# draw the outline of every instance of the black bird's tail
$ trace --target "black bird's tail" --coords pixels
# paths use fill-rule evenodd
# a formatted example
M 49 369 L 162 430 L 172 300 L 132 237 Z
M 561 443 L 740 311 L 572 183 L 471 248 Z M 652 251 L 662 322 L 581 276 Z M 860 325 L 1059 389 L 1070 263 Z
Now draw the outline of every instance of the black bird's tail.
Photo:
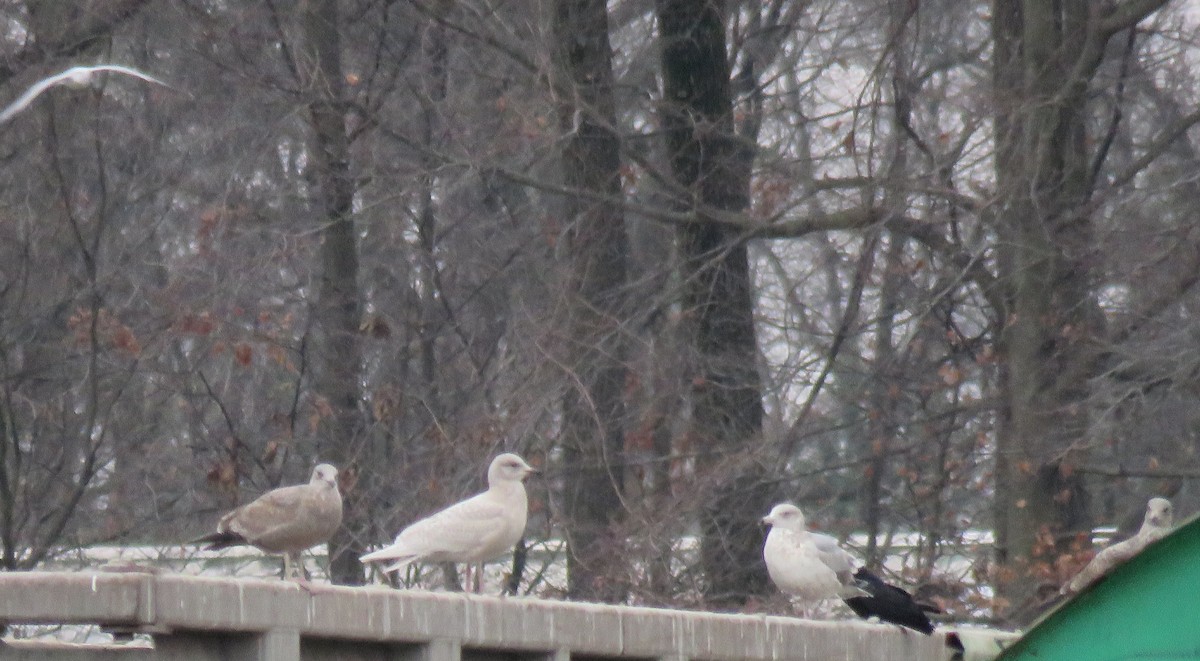
M 219 550 L 234 546 L 246 544 L 248 543 L 244 537 L 236 533 L 225 531 L 227 532 L 215 532 L 190 541 L 189 544 L 207 545 L 203 550 Z
M 859 568 L 854 575 L 856 584 L 872 596 L 848 598 L 844 601 L 856 614 L 865 619 L 872 617 L 915 630 L 927 635 L 932 634 L 934 627 L 926 612 L 941 612 L 937 607 L 927 604 L 917 603 L 907 591 L 887 583 L 879 577 L 864 568 Z

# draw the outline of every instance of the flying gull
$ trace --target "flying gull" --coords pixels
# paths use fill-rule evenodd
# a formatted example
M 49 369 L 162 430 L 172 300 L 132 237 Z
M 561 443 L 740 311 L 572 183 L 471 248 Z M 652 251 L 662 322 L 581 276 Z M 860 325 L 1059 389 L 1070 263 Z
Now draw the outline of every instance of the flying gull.
M 1163 537 L 1170 531 L 1173 521 L 1172 504 L 1165 498 L 1152 498 L 1148 503 L 1143 523 L 1139 531 L 1133 537 L 1112 545 L 1098 553 L 1087 565 L 1059 590 L 1063 594 L 1078 592 L 1118 565 L 1127 561 L 1139 553 L 1151 543 Z
M 399 570 L 414 562 L 447 562 L 475 564 L 485 562 L 510 551 L 523 535 L 527 517 L 528 503 L 523 480 L 535 470 L 516 454 L 506 453 L 494 458 L 489 467 L 487 490 L 415 522 L 402 530 L 391 545 L 361 556 L 363 563 L 378 562 L 389 563 L 382 569 L 385 573 Z M 480 575 L 476 572 L 474 588 L 479 589 Z
M 121 65 L 107 64 L 101 64 L 92 66 L 75 66 L 40 80 L 29 88 L 18 98 L 0 112 L 0 124 L 4 123 L 23 110 L 35 99 L 49 88 L 62 84 L 81 86 L 88 84 L 95 73 L 104 72 L 119 73 L 135 77 L 148 82 L 171 88 L 167 83 L 135 69 Z
M 216 532 L 197 539 L 191 543 L 207 544 L 206 550 L 217 550 L 237 545 L 250 545 L 268 553 L 284 555 L 284 577 L 289 578 L 293 574 L 292 555 L 298 560 L 302 551 L 329 539 L 342 523 L 342 501 L 337 484 L 337 469 L 328 464 L 320 464 L 313 469 L 309 483 L 278 488 L 264 494 L 255 500 L 228 513 L 219 520 Z M 296 576 L 301 577 L 303 566 L 297 563 Z

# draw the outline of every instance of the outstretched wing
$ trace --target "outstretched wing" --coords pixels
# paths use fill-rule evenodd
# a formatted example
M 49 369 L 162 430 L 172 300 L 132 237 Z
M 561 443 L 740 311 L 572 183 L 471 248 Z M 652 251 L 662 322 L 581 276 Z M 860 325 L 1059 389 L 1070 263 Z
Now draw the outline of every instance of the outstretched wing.
M 16 100 L 0 112 L 0 124 L 4 123 L 23 110 L 40 95 L 52 86 L 71 81 L 82 83 L 86 82 L 92 73 L 100 71 L 118 73 L 135 77 L 148 82 L 175 89 L 170 85 L 152 76 L 127 66 L 111 64 L 102 64 L 91 66 L 75 66 L 45 78 L 34 84 Z
M 120 73 L 135 77 L 146 81 L 166 87 L 172 87 L 172 86 L 154 77 L 135 69 L 121 65 L 103 64 L 92 67 L 87 67 L 92 71 L 104 71 Z
M 68 70 L 48 77 L 39 81 L 26 90 L 20 97 L 0 112 L 0 123 L 4 123 L 23 110 L 37 97 L 50 87 L 59 83 L 68 78 L 73 74 L 72 70 Z

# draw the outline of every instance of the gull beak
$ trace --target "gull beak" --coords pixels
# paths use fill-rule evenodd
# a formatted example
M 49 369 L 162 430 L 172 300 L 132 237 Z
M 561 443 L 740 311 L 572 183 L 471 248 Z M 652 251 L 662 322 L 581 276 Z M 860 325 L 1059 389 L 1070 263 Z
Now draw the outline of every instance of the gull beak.
M 762 518 L 759 523 L 760 527 L 768 527 L 774 524 L 774 518 L 769 515 Z

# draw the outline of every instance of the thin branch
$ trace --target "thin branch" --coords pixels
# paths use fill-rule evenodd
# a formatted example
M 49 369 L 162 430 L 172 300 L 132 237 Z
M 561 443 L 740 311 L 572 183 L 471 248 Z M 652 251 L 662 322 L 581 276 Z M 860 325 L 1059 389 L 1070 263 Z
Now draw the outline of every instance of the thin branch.
M 1137 33 L 1137 29 L 1130 29 L 1128 34 L 1119 69 L 1116 87 L 1113 95 L 1112 110 L 1109 122 L 1103 138 L 1093 157 L 1089 175 L 1088 186 L 1088 191 L 1094 191 L 1096 182 L 1100 174 L 1105 160 L 1117 135 L 1123 115 L 1125 100 L 1124 94 L 1129 74 L 1130 65 L 1135 49 Z
M 823 367 L 813 385 L 807 398 L 792 424 L 784 441 L 780 444 L 779 459 L 784 461 L 795 453 L 800 436 L 799 429 L 804 424 L 836 361 L 842 346 L 850 334 L 851 327 L 858 319 L 862 297 L 866 283 L 873 268 L 874 255 L 879 236 L 876 231 L 865 238 L 858 266 L 853 279 L 850 293 L 842 317 L 831 344 Z
M 1166 5 L 1170 0 L 1130 0 L 1118 4 L 1105 16 L 1099 22 L 1098 31 L 1105 40 L 1120 31 L 1131 28 L 1152 13 Z
M 1200 109 L 1185 116 L 1162 132 L 1150 145 L 1142 156 L 1136 160 L 1120 174 L 1114 178 L 1110 188 L 1118 188 L 1129 183 L 1144 169 L 1154 162 L 1186 132 L 1200 122 Z
M 1129 468 L 1117 463 L 1117 466 L 1093 465 L 1078 465 L 1073 467 L 1074 472 L 1120 478 L 1148 478 L 1187 479 L 1200 479 L 1200 467 L 1194 468 L 1189 467 L 1145 469 Z
M 265 474 L 270 475 L 266 466 L 256 452 L 240 438 L 236 431 L 236 426 L 232 416 L 219 396 L 212 387 L 208 379 L 204 376 L 203 371 L 198 369 L 197 373 L 211 399 L 215 402 L 225 421 L 230 435 L 236 447 L 245 450 L 257 467 Z M 272 487 L 279 486 L 272 483 Z
M 537 64 L 516 48 L 503 43 L 494 37 L 478 33 L 464 26 L 446 19 L 444 15 L 446 12 L 433 9 L 423 2 L 415 1 L 411 3 L 414 9 L 427 17 L 432 21 L 464 36 L 482 43 L 503 54 L 528 71 L 535 74 L 539 73 L 539 68 Z

